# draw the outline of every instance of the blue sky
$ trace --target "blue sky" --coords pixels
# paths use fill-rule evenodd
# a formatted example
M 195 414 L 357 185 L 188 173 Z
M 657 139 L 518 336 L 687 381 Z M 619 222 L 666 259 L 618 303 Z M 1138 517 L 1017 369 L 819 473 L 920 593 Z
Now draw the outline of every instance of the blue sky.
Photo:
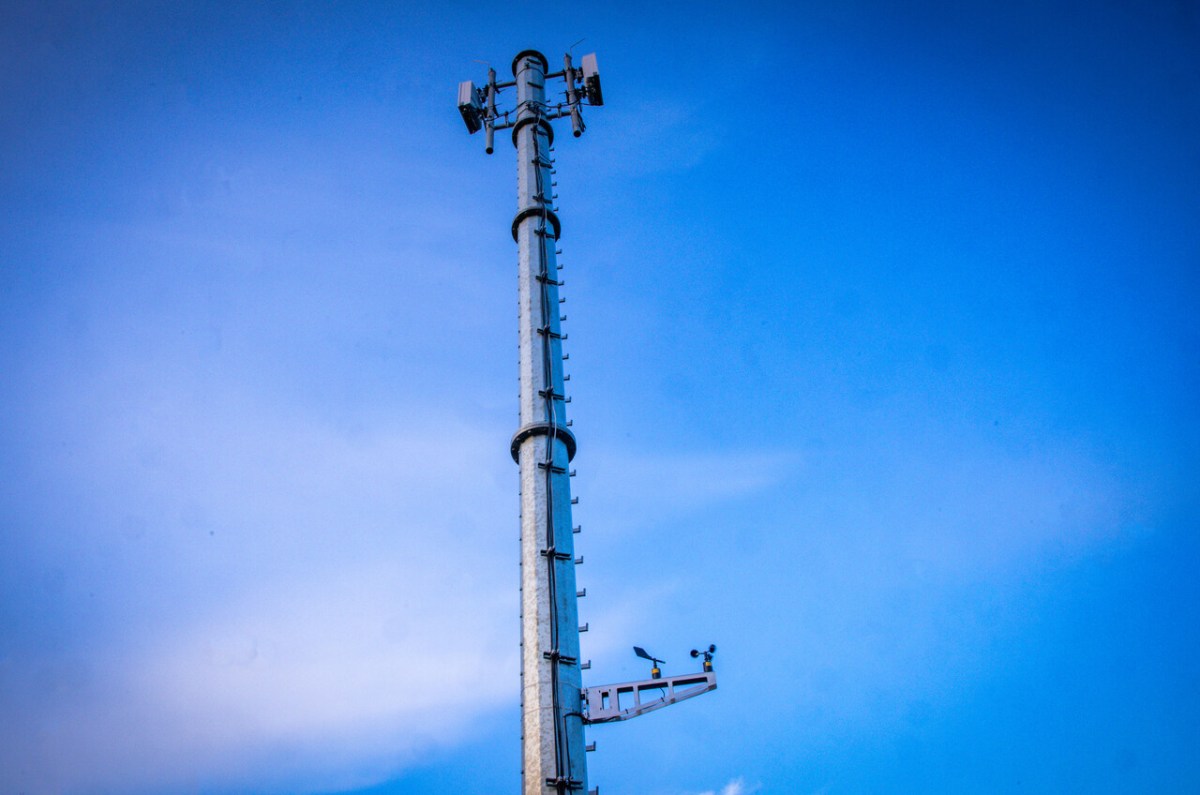
M 0 792 L 30 793 L 442 793 L 516 791 L 519 775 L 516 469 L 507 454 L 516 419 L 514 161 L 506 143 L 488 158 L 453 110 L 456 85 L 528 48 L 598 53 L 608 105 L 588 112 L 588 133 L 557 145 L 577 474 L 587 685 L 644 677 L 634 643 L 667 658 L 667 673 L 691 671 L 688 648 L 715 641 L 719 691 L 632 722 L 591 729 L 590 781 L 603 791 L 679 795 L 767 793 L 1193 791 L 1200 787 L 1200 583 L 1200 416 L 1200 13 L 1194 4 L 870 3 L 691 5 L 6 3 L 0 13 Z

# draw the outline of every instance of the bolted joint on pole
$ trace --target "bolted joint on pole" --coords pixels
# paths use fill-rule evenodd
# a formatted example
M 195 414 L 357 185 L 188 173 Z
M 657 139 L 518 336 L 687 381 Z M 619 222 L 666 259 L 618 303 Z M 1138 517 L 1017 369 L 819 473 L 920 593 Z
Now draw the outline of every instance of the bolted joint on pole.
M 514 77 L 519 81 L 521 77 L 520 73 L 523 63 L 526 59 L 532 59 L 540 63 L 540 69 L 542 76 L 548 71 L 549 67 L 548 61 L 542 53 L 533 49 L 526 49 L 518 53 L 513 59 L 511 68 Z

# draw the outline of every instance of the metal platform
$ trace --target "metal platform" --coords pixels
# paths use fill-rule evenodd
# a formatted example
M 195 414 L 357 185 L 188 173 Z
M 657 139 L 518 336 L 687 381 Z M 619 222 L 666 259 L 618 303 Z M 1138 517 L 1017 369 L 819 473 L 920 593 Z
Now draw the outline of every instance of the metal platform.
M 583 692 L 586 713 L 584 723 L 591 724 L 611 722 L 629 719 L 717 689 L 715 670 L 694 674 L 655 678 L 632 682 L 585 688 Z

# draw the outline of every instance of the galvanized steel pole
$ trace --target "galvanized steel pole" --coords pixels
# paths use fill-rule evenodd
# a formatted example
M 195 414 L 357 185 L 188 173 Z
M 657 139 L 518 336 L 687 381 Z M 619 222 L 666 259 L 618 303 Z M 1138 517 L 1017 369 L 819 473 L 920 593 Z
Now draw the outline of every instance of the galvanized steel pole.
M 495 130 L 511 129 L 518 162 L 518 202 L 511 233 L 518 246 L 520 424 L 511 441 L 512 458 L 519 464 L 521 516 L 520 520 L 523 795 L 587 793 L 584 730 L 585 719 L 581 672 L 588 664 L 580 660 L 577 600 L 575 565 L 583 561 L 574 557 L 569 465 L 577 446 L 566 419 L 561 325 L 557 253 L 560 223 L 553 205 L 552 120 L 570 116 L 573 135 L 578 137 L 585 129 L 579 106 L 604 104 L 595 54 L 585 56 L 579 69 L 566 54 L 562 71 L 551 73 L 545 55 L 530 49 L 517 54 L 512 64 L 513 82 L 497 82 L 495 71 L 489 68 L 486 90 L 467 80 L 459 84 L 458 108 L 470 133 L 485 131 L 485 151 L 492 154 Z M 565 101 L 546 102 L 546 79 L 561 78 L 566 82 Z M 516 110 L 497 111 L 496 92 L 516 87 Z
M 550 73 L 548 61 L 539 51 L 525 50 L 512 63 L 513 81 L 500 83 L 490 67 L 485 91 L 469 80 L 459 83 L 458 108 L 470 133 L 485 131 L 485 152 L 493 153 L 495 130 L 511 129 L 518 162 L 518 202 L 511 233 L 518 246 L 518 281 L 520 424 L 511 441 L 511 456 L 519 464 L 521 516 L 520 520 L 523 795 L 587 793 L 584 725 L 627 720 L 717 689 L 711 661 L 715 646 L 690 652 L 693 658 L 704 656 L 703 672 L 663 678 L 656 659 L 637 646 L 633 652 L 653 662 L 651 679 L 582 689 L 581 671 L 590 665 L 580 659 L 578 616 L 575 565 L 583 560 L 574 556 L 569 466 L 577 445 L 566 418 L 562 342 L 557 254 L 561 226 L 553 204 L 552 120 L 569 116 L 575 138 L 585 130 L 580 106 L 604 104 L 595 54 L 585 55 L 577 69 L 568 53 L 561 71 Z M 564 101 L 546 103 L 546 79 L 563 78 L 566 88 Z M 498 111 L 495 101 L 498 90 L 516 87 L 516 110 Z
M 587 791 L 575 566 L 568 465 L 576 446 L 566 421 L 556 248 L 560 225 L 552 206 L 551 184 L 553 131 L 545 104 L 546 57 L 536 51 L 524 51 L 512 62 L 518 96 L 517 118 L 512 130 L 518 165 L 518 198 L 513 230 L 518 246 L 520 426 L 512 441 L 520 472 L 521 536 L 522 701 L 523 795 Z

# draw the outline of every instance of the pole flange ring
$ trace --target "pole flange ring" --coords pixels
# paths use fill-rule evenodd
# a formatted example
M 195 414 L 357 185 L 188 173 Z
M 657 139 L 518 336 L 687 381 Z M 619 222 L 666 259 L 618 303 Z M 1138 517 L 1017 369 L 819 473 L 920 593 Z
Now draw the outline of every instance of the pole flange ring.
M 525 57 L 532 57 L 537 59 L 541 62 L 543 75 L 547 72 L 549 67 L 548 61 L 545 55 L 536 50 L 530 49 L 519 52 L 514 58 L 512 64 L 512 70 L 514 77 L 518 77 L 518 65 Z
M 548 145 L 552 146 L 554 142 L 554 131 L 552 126 L 546 118 L 535 115 L 529 115 L 518 120 L 514 125 L 512 129 L 512 140 L 514 147 L 518 147 L 518 135 L 521 129 L 530 124 L 537 123 L 542 130 L 546 132 L 548 139 Z
M 518 241 L 518 230 L 521 223 L 527 218 L 536 216 L 540 218 L 544 214 L 552 226 L 554 231 L 553 237 L 557 240 L 560 236 L 561 230 L 561 225 L 556 213 L 548 208 L 538 207 L 526 207 L 519 211 L 514 218 L 511 229 L 514 241 Z
M 564 426 L 543 422 L 526 425 L 521 428 L 513 435 L 510 445 L 510 452 L 514 462 L 519 462 L 519 448 L 526 439 L 536 436 L 552 436 L 563 441 L 566 448 L 569 462 L 574 458 L 577 447 L 576 439 L 571 431 Z

